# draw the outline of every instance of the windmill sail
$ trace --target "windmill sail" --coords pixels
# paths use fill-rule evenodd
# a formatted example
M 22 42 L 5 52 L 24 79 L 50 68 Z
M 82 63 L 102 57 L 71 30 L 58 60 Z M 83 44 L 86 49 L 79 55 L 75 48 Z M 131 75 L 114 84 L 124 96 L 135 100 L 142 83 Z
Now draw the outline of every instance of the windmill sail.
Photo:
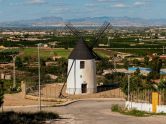
M 67 23 L 66 26 L 77 38 L 82 38 L 82 36 L 79 30 L 70 23 Z
M 79 40 L 70 55 L 69 58 L 68 62 L 71 64 L 67 65 L 71 67 L 68 67 L 67 79 L 68 81 L 68 77 L 72 78 L 72 80 L 70 80 L 70 82 L 74 82 L 74 90 L 72 91 L 74 94 L 80 92 L 78 87 L 76 91 L 76 78 L 80 80 L 78 81 L 82 80 L 82 75 L 84 79 L 83 81 L 89 83 L 91 83 L 87 86 L 93 88 L 93 92 L 97 91 L 96 90 L 96 71 L 95 60 L 101 60 L 101 58 L 97 53 L 93 51 L 94 46 L 95 46 L 102 35 L 108 27 L 109 27 L 110 23 L 105 22 L 100 28 L 96 34 L 93 42 L 92 45 L 88 45 L 83 38 L 83 37 L 79 30 L 76 28 L 70 23 L 66 24 L 66 26 Z M 85 67 L 89 67 L 84 69 L 84 73 L 81 69 L 81 71 L 79 71 L 80 69 L 81 61 L 85 61 L 85 64 L 89 65 Z M 68 82 L 64 82 L 64 83 L 61 89 L 59 97 L 63 96 L 62 93 L 66 83 Z M 85 75 L 90 76 L 90 78 L 86 78 L 84 77 Z M 78 75 L 77 72 L 81 73 L 83 73 Z M 78 68 L 76 69 L 75 67 L 77 66 Z M 75 77 L 76 75 L 79 77 Z M 79 84 L 80 86 L 80 82 L 78 82 Z M 73 87 L 73 83 L 72 83 L 72 87 Z M 79 65 L 77 64 L 76 63 L 79 63 Z M 74 66 L 75 64 L 77 65 L 75 66 Z M 75 76 L 74 77 L 70 77 L 73 76 Z M 71 75 L 69 74 L 72 73 Z M 94 79 L 89 79 L 92 78 Z M 73 65 L 74 67 L 73 69 Z M 90 68 L 90 72 L 89 70 Z
M 107 30 L 110 25 L 110 23 L 109 22 L 105 22 L 99 29 L 95 35 L 94 37 L 94 41 L 93 41 L 91 46 L 89 47 L 92 49 L 93 49 L 95 45 L 96 45 L 98 41 L 106 30 L 106 28 Z
M 61 89 L 59 96 L 59 98 L 63 96 L 62 92 L 63 92 L 64 87 L 66 83 L 65 81 Z M 69 70 L 67 74 L 67 78 L 68 77 L 74 64 L 76 60 L 73 60 L 72 65 L 71 65 Z

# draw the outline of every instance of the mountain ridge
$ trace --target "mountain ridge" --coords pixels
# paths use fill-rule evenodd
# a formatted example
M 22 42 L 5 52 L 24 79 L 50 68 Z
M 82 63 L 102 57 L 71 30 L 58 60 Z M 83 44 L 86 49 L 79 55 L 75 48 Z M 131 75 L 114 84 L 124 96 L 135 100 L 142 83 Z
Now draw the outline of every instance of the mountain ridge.
M 22 27 L 30 26 L 28 27 L 40 26 L 44 27 L 51 26 L 63 26 L 64 24 L 65 23 L 70 22 L 76 25 L 88 26 L 92 26 L 100 25 L 105 21 L 106 21 L 110 22 L 112 26 L 138 26 L 136 27 L 143 26 L 166 26 L 166 19 L 145 19 L 141 18 L 123 17 L 112 17 L 108 16 L 94 17 L 74 18 L 68 19 L 61 18 L 63 17 L 49 16 L 51 17 L 43 17 L 34 19 L 26 20 L 11 21 L 5 22 L 0 22 L 0 27 L 10 27 L 14 26 L 19 27 L 24 26 Z

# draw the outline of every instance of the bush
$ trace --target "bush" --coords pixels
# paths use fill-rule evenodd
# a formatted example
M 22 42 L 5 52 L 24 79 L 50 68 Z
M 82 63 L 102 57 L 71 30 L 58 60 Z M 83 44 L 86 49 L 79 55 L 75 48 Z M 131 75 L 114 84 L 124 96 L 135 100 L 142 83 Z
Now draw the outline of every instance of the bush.
M 122 107 L 121 107 L 117 104 L 113 105 L 112 104 L 111 110 L 114 112 L 122 112 Z
M 11 112 L 8 112 L 0 113 L 0 120 L 1 118 L 0 124 L 39 124 L 43 122 L 43 121 L 52 120 L 50 119 L 55 119 L 59 118 L 59 115 L 57 114 L 44 112 L 30 113 L 18 113 L 10 111 Z
M 17 93 L 21 91 L 21 88 L 19 87 L 13 87 L 15 88 L 11 87 L 10 86 L 9 93 Z
M 153 113 L 149 113 L 147 112 L 134 109 L 128 110 L 127 109 L 120 106 L 116 104 L 117 105 L 112 105 L 111 109 L 113 113 L 114 112 L 118 112 L 125 115 L 129 115 L 139 117 L 143 117 L 153 115 Z
M 137 109 L 133 109 L 124 113 L 127 115 L 131 115 L 139 117 L 143 117 L 148 115 L 148 113 L 143 111 L 135 110 Z

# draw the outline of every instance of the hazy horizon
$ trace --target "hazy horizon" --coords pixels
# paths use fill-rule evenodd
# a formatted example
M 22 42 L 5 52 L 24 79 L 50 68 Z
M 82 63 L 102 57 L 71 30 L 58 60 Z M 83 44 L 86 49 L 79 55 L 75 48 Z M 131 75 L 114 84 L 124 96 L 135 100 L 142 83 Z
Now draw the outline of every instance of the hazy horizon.
M 110 17 L 129 17 L 133 18 L 154 19 L 166 19 L 165 9 L 166 7 L 166 1 L 164 0 L 157 0 L 159 1 L 153 0 L 103 0 L 72 0 L 22 0 L 0 0 L 0 22 L 8 21 L 25 20 L 34 19 L 44 17 L 51 17 L 49 16 L 61 17 L 65 19 L 91 17 L 109 16 Z

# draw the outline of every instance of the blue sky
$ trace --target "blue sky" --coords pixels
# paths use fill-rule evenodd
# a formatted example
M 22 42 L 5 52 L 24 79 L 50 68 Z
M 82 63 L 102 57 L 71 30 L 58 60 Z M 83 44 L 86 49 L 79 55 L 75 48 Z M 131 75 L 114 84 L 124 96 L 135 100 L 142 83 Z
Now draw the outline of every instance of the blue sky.
M 166 18 L 166 0 L 0 0 L 0 22 L 27 19 L 31 19 L 50 16 L 56 16 L 66 18 L 70 18 L 91 17 L 108 16 L 119 17 L 127 16 L 130 17 L 138 17 L 150 19 L 153 18 L 154 19 Z

